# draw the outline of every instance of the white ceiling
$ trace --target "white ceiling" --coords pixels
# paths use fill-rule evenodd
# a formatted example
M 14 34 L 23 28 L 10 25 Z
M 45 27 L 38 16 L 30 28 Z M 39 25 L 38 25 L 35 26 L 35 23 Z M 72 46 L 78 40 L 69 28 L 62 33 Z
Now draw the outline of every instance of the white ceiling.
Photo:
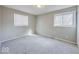
M 47 6 L 42 8 L 38 8 L 32 5 L 3 5 L 6 7 L 11 8 L 25 12 L 35 15 L 38 15 L 46 13 L 57 10 L 65 8 L 72 7 L 74 5 L 47 5 Z

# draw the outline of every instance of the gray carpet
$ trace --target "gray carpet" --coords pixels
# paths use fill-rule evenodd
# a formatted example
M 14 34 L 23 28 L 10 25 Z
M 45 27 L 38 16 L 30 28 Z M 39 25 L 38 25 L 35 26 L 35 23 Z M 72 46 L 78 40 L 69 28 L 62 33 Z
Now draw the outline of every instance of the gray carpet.
M 26 37 L 19 38 L 17 39 L 4 42 L 1 44 L 2 53 L 6 53 L 15 54 L 68 54 L 73 53 L 71 54 L 78 53 L 79 53 L 79 48 L 77 48 L 77 46 L 64 42 L 53 39 L 43 37 L 39 36 L 24 36 Z

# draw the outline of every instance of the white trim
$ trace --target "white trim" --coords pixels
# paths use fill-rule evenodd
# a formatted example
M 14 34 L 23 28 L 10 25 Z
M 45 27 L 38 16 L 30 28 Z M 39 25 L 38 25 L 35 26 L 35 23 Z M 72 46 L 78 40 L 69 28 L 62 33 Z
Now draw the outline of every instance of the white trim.
M 9 39 L 2 41 L 0 41 L 0 43 L 7 41 L 12 40 L 19 38 L 21 38 L 25 36 L 30 36 L 29 34 L 25 34 L 20 36 L 19 36 Z M 35 35 L 35 34 L 31 34 L 31 36 L 36 36 Z
M 59 40 L 65 42 L 72 44 L 77 45 L 77 43 L 67 40 L 55 37 L 51 37 L 38 34 L 37 35 L 49 38 Z
M 25 36 L 25 34 L 20 36 L 19 36 L 9 39 L 1 41 L 0 40 L 1 43 L 7 41 L 12 40 L 23 37 Z
M 53 38 L 59 40 L 66 42 L 77 45 L 77 43 L 67 40 L 62 39 L 55 37 Z

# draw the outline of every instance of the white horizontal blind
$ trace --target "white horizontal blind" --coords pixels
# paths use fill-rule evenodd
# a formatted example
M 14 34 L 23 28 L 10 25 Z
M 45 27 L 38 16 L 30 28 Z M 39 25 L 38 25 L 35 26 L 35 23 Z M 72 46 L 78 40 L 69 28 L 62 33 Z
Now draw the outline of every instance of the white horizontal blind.
M 17 26 L 28 26 L 28 16 L 26 16 L 18 14 L 14 14 L 14 25 Z
M 54 16 L 54 26 L 59 26 L 68 27 L 72 27 L 74 22 L 74 15 L 75 17 L 74 12 L 67 12 L 63 13 L 61 15 L 61 13 Z

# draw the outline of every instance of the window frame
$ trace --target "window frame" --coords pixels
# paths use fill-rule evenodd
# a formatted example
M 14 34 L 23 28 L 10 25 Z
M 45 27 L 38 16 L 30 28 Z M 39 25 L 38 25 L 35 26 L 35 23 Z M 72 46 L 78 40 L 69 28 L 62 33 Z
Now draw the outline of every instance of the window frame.
M 19 27 L 23 26 L 21 27 L 25 26 L 29 26 L 27 25 L 29 24 L 28 15 L 18 14 L 19 13 L 14 13 L 14 26 Z M 16 21 L 16 15 L 24 17 L 27 17 L 26 19 L 28 19 L 26 21 L 28 22 L 26 24 L 23 24 L 23 23 L 19 25 Z M 20 18 L 20 20 L 21 20 L 21 19 Z M 24 21 L 23 20 L 23 22 L 24 22 Z
M 74 20 L 76 19 L 76 11 L 68 11 L 70 12 L 66 12 L 55 14 L 54 17 L 54 27 L 73 27 L 75 22 Z M 63 15 L 67 15 L 65 14 L 73 14 L 72 25 L 63 25 Z M 55 20 L 56 16 L 60 16 L 58 15 L 62 16 L 62 24 L 58 25 L 55 24 Z

